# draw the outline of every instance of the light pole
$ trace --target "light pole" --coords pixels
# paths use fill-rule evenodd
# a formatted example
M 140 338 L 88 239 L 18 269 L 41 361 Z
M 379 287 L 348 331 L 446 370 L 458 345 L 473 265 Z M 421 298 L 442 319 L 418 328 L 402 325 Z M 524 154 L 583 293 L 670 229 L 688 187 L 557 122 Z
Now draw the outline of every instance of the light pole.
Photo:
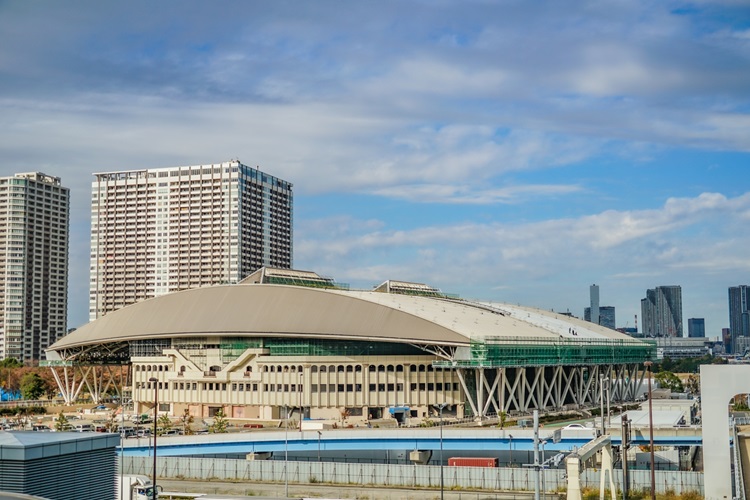
M 285 486 L 285 497 L 288 498 L 289 496 L 288 471 L 288 417 L 289 419 L 288 409 L 287 405 L 284 405 L 285 432 L 285 462 L 284 466 Z
M 318 430 L 317 432 L 318 438 L 318 462 L 321 462 L 321 431 Z
M 602 436 L 605 434 L 604 429 L 604 374 L 600 372 L 599 377 L 599 402 L 601 403 L 600 410 L 599 408 L 602 424 Z
M 512 453 L 513 449 L 513 438 L 512 434 L 510 434 L 508 435 L 510 443 L 509 445 L 510 457 L 509 463 L 510 461 L 510 467 L 513 467 Z
M 649 425 L 650 445 L 651 479 L 651 496 L 652 500 L 656 500 L 655 487 L 655 472 L 654 453 L 653 430 L 652 403 L 652 397 L 651 368 L 653 364 L 650 360 L 643 363 L 648 372 L 648 388 L 649 410 Z
M 157 475 L 157 427 L 158 405 L 158 378 L 152 377 L 148 380 L 153 384 L 154 392 L 154 414 L 153 437 L 153 457 L 152 486 L 155 494 L 157 490 L 157 483 L 156 479 Z
M 439 457 L 440 463 L 440 494 L 441 500 L 445 499 L 444 498 L 444 486 L 443 463 L 443 423 L 442 416 L 443 410 L 447 405 L 449 403 L 442 403 L 435 405 L 439 411 L 440 440 L 440 453 Z

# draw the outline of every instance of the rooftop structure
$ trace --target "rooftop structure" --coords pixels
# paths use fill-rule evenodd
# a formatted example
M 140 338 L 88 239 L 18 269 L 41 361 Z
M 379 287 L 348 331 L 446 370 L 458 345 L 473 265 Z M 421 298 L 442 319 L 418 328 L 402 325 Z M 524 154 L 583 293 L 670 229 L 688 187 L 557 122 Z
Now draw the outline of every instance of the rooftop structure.
M 222 406 L 229 417 L 276 418 L 284 405 L 293 407 L 307 418 L 333 418 L 343 412 L 363 419 L 384 417 L 392 407 L 421 418 L 436 402 L 447 403 L 454 414 L 484 416 L 494 413 L 557 410 L 598 404 L 600 373 L 607 373 L 613 400 L 634 400 L 642 377 L 637 364 L 656 355 L 654 346 L 604 327 L 548 311 L 508 304 L 466 301 L 433 294 L 438 288 L 393 280 L 379 291 L 349 290 L 331 286 L 334 282 L 305 271 L 286 271 L 284 285 L 274 281 L 281 277 L 275 270 L 263 270 L 239 284 L 198 288 L 165 295 L 120 309 L 76 330 L 52 347 L 60 366 L 71 367 L 111 363 L 133 363 L 133 400 L 148 407 L 153 395 L 155 376 L 159 399 L 175 415 L 187 409 L 197 416 L 209 416 Z M 426 294 L 398 293 L 401 283 Z M 65 398 L 72 395 L 60 384 Z

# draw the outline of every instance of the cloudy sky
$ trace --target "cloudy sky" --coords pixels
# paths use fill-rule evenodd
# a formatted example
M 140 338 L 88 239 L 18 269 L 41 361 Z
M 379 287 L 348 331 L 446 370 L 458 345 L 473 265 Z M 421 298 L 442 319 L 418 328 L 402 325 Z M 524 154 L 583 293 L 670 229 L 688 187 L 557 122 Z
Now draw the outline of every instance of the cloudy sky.
M 602 305 L 616 305 L 618 326 L 632 326 L 646 289 L 673 283 L 683 286 L 684 318 L 705 317 L 709 337 L 728 325 L 727 287 L 750 282 L 750 6 L 746 1 L 679 2 L 623 1 L 559 2 L 434 0 L 361 2 L 225 1 L 38 2 L 0 0 L 0 175 L 36 170 L 61 177 L 72 193 L 69 327 L 87 322 L 90 187 L 93 172 L 209 163 L 237 159 L 295 183 L 295 267 L 314 270 L 364 289 L 389 278 L 425 282 L 462 297 L 504 301 L 583 314 L 590 283 L 600 284 Z

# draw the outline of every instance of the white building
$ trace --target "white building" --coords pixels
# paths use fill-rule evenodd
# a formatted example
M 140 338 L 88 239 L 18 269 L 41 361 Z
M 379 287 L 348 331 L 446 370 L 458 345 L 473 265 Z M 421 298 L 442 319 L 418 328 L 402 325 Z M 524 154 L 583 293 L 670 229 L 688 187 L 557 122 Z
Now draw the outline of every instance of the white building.
M 59 178 L 40 173 L 20 173 L 13 176 L 0 178 L 0 277 L 2 284 L 0 291 L 0 358 L 12 357 L 24 361 L 44 359 L 44 350 L 67 332 L 67 309 L 69 198 L 69 190 L 62 186 Z
M 289 269 L 292 264 L 292 184 L 235 161 L 220 164 L 98 173 L 92 187 L 92 230 L 91 241 L 90 316 L 91 320 L 130 304 L 175 291 L 223 283 L 235 283 L 263 265 Z

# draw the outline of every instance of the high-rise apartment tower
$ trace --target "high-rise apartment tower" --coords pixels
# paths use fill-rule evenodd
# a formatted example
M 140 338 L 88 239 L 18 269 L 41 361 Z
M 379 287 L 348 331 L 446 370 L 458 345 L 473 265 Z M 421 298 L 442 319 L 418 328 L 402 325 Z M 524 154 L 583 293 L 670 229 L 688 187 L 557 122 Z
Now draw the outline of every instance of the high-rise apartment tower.
M 20 173 L 10 177 L 0 178 L 0 294 L 0 358 L 13 357 L 20 361 L 40 360 L 45 358 L 45 349 L 67 332 L 67 300 L 69 225 L 69 189 L 62 186 L 59 178 L 40 173 Z
M 641 300 L 641 306 L 644 335 L 652 337 L 683 337 L 681 286 L 660 286 L 653 289 L 647 290 L 646 298 Z
M 741 285 L 729 288 L 729 327 L 731 339 L 730 352 L 734 353 L 738 352 L 735 348 L 738 337 L 746 337 L 750 336 L 750 314 L 748 308 L 750 304 L 750 286 L 746 285 Z
M 130 304 L 178 290 L 224 283 L 236 283 L 260 267 L 292 268 L 292 184 L 236 161 L 219 164 L 98 173 L 92 187 L 91 271 L 90 284 L 90 320 Z

